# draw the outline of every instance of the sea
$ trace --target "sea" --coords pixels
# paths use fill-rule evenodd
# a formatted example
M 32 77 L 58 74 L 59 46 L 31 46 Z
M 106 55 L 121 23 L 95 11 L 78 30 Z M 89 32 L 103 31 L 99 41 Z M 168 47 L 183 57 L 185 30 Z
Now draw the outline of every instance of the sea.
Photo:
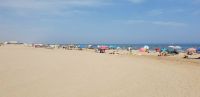
M 136 50 L 145 46 L 145 45 L 149 46 L 150 50 L 154 50 L 156 48 L 169 48 L 169 46 L 180 46 L 182 50 L 185 50 L 189 48 L 200 48 L 200 44 L 77 44 L 78 45 L 83 48 L 87 48 L 89 46 L 87 45 L 92 45 L 93 48 L 97 48 L 98 45 L 100 46 L 103 45 L 116 48 L 119 47 L 122 49 L 126 49 L 130 47 L 131 47 L 131 48 Z

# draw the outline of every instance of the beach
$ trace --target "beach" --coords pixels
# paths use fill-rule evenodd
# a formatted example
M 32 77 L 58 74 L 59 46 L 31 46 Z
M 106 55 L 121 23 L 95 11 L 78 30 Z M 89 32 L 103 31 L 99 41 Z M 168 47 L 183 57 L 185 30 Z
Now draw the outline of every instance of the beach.
M 139 55 L 116 55 L 95 53 L 94 51 L 88 50 L 81 50 L 83 51 L 75 50 L 52 49 L 36 48 L 28 47 L 20 45 L 6 45 L 0 47 L 0 97 L 200 97 L 200 63 L 199 59 L 182 59 L 176 56 L 170 57 L 147 56 Z

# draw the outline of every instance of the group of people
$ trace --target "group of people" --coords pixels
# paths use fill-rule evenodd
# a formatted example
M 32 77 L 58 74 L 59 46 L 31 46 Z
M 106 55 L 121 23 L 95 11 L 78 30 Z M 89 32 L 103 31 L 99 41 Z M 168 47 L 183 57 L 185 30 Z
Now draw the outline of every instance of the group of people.
M 169 49 L 165 48 L 159 49 L 161 48 L 156 48 L 155 51 L 160 53 L 159 54 L 158 56 L 167 56 L 169 54 L 175 55 L 180 53 L 178 51 L 177 49 Z
M 162 56 L 175 55 L 179 54 L 182 48 L 179 46 L 169 46 L 166 48 L 155 48 L 155 51 L 159 53 L 158 56 Z M 195 49 L 197 48 L 190 48 L 186 50 L 185 53 L 186 54 L 185 58 L 188 58 L 188 55 L 192 55 L 199 52 L 200 54 L 200 48 Z M 97 50 L 99 51 L 97 52 L 104 53 L 105 53 L 106 50 L 111 49 L 113 49 L 107 46 L 99 46 Z M 146 45 L 138 50 L 141 52 L 145 52 L 149 53 L 149 51 L 150 47 Z M 132 51 L 132 47 L 128 47 L 127 50 L 128 51 L 131 53 Z M 115 52 L 113 52 L 109 54 L 114 54 L 117 52 L 113 51 Z
M 156 48 L 155 51 L 160 53 L 159 54 L 158 56 L 166 56 L 170 54 L 170 55 L 174 55 L 179 54 L 179 51 L 176 49 L 169 49 L 165 48 L 159 49 L 161 48 Z M 185 55 L 184 58 L 188 58 L 189 55 L 197 54 L 200 53 L 200 48 L 194 49 L 196 48 L 190 48 L 185 51 Z

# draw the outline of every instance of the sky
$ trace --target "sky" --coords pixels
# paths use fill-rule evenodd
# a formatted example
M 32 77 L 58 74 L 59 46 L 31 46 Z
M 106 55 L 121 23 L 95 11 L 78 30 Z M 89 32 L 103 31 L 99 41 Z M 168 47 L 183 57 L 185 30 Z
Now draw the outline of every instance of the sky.
M 0 0 L 0 41 L 8 41 L 13 40 L 30 43 L 34 42 L 47 43 L 116 43 L 120 44 L 127 43 L 192 43 L 200 43 L 200 0 Z

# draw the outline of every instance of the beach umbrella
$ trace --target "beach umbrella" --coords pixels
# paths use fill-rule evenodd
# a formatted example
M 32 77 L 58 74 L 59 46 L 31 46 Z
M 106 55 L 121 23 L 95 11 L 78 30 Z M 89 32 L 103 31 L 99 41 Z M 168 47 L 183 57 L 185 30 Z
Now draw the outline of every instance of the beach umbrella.
M 167 46 L 170 48 L 174 48 L 176 46 Z
M 116 49 L 117 47 L 112 45 L 108 47 L 111 49 Z
M 120 50 L 122 48 L 118 47 L 117 46 L 117 50 Z
M 193 48 L 189 48 L 186 50 L 188 55 L 192 55 L 192 54 L 197 52 L 197 49 Z
M 169 48 L 176 49 L 182 49 L 182 47 L 180 46 L 168 46 Z
M 88 49 L 92 48 L 93 45 L 88 45 L 87 48 L 90 48 Z
M 194 48 L 189 48 L 185 51 L 190 52 L 196 53 L 195 52 L 198 50 Z
M 107 46 L 100 46 L 99 49 L 101 49 L 106 50 L 110 48 Z
M 166 48 L 162 48 L 161 51 L 163 52 L 167 52 L 167 49 Z
M 141 52 L 145 52 L 147 50 L 144 48 L 140 48 L 139 51 Z
M 147 49 L 148 51 L 149 47 L 150 46 L 145 45 L 144 48 L 145 49 Z

